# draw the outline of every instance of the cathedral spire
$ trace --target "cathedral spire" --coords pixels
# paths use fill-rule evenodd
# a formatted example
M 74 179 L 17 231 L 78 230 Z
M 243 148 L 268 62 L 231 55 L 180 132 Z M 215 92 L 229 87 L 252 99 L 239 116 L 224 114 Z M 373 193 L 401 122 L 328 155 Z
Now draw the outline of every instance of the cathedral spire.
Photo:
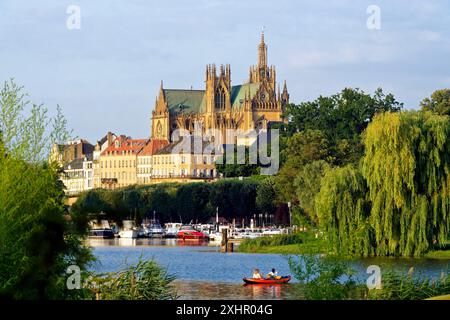
M 261 33 L 261 41 L 258 47 L 258 66 L 259 68 L 263 68 L 267 67 L 267 45 L 265 44 L 264 37 L 264 26 Z

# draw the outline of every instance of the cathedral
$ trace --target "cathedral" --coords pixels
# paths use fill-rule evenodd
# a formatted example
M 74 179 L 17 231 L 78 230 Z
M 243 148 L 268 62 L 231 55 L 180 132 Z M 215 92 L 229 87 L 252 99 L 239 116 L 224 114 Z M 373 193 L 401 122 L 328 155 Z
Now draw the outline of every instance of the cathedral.
M 231 85 L 231 69 L 229 64 L 220 66 L 217 71 L 216 64 L 206 65 L 205 81 L 206 85 L 204 90 L 165 89 L 162 82 L 152 115 L 151 138 L 161 140 L 170 140 L 173 131 L 177 129 L 186 129 L 193 133 L 196 123 L 200 124 L 203 131 L 210 129 L 219 130 L 224 140 L 226 129 L 239 129 L 245 132 L 253 129 L 257 131 L 268 128 L 271 123 L 283 121 L 282 115 L 290 99 L 285 80 L 282 91 L 276 81 L 276 74 L 275 67 L 267 64 L 267 46 L 264 39 L 264 32 L 262 32 L 260 42 L 258 46 L 258 64 L 250 67 L 248 82 L 238 85 Z

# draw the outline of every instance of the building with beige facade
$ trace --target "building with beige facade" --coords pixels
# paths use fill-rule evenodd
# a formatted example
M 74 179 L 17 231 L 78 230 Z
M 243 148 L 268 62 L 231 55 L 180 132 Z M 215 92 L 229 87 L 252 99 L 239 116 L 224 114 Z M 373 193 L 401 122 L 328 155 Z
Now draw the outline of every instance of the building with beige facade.
M 137 155 L 137 184 L 148 184 L 152 182 L 152 158 L 155 153 L 162 148 L 169 144 L 167 140 L 150 139 L 147 143 L 139 152 Z
M 93 152 L 93 170 L 94 168 L 93 178 L 94 188 L 98 188 L 102 187 L 101 180 L 100 161 L 100 157 L 101 153 L 107 149 L 108 147 L 112 145 L 114 141 L 117 137 L 114 133 L 110 132 L 108 132 L 104 137 L 97 141 L 95 148 Z
M 218 176 L 215 166 L 215 161 L 221 154 L 213 144 L 208 142 L 200 142 L 199 147 L 195 146 L 192 141 L 190 148 L 184 148 L 180 145 L 184 142 L 180 141 L 172 143 L 163 148 L 155 153 L 152 158 L 152 180 L 154 183 L 166 181 L 170 181 L 185 182 L 194 180 L 203 181 L 214 179 Z
M 94 188 L 93 179 L 93 169 L 92 154 L 81 158 L 74 159 L 63 166 L 63 170 L 60 176 L 60 178 L 64 185 L 65 189 L 65 194 L 68 196 L 77 196 L 83 192 Z
M 111 145 L 101 152 L 99 160 L 100 166 L 100 179 L 101 187 L 111 189 L 123 187 L 137 183 L 137 155 L 142 148 L 147 144 L 148 140 L 146 139 L 133 139 L 126 136 L 123 135 L 116 137 Z

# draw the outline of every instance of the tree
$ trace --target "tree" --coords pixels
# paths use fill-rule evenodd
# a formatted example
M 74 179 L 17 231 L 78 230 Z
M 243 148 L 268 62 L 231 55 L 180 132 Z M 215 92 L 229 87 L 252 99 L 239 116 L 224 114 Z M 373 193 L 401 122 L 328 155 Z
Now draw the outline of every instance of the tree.
M 321 183 L 322 179 L 325 174 L 331 167 L 326 161 L 322 160 L 319 160 L 309 163 L 302 167 L 296 176 L 294 183 L 296 190 L 296 195 L 299 201 L 299 205 L 312 221 L 318 222 L 316 209 L 315 206 L 315 200 L 316 196 L 320 191 Z
M 316 205 L 319 215 L 319 221 L 330 242 L 337 251 L 351 254 L 420 256 L 437 245 L 444 243 L 450 232 L 450 148 L 450 117 L 437 115 L 430 112 L 411 112 L 377 114 L 364 133 L 365 154 L 360 167 L 347 166 L 328 171 L 322 180 L 320 192 L 316 198 Z
M 282 152 L 286 160 L 277 177 L 275 183 L 277 188 L 277 192 L 280 202 L 287 201 L 297 200 L 295 196 L 296 195 L 294 183 L 294 180 L 298 173 L 305 164 L 318 160 L 324 160 L 332 162 L 328 141 L 322 131 L 310 129 L 293 134 L 293 136 L 288 139 L 286 147 Z
M 5 83 L 0 93 L 0 138 L 1 143 L 0 171 L 0 297 L 17 299 L 42 299 L 74 297 L 77 293 L 67 291 L 65 283 L 65 273 L 68 266 L 73 264 L 83 268 L 91 257 L 90 252 L 81 242 L 82 238 L 86 233 L 87 226 L 79 216 L 74 215 L 69 219 L 63 202 L 64 194 L 62 185 L 58 180 L 57 166 L 46 161 L 54 137 L 64 136 L 65 127 L 60 122 L 62 118 L 56 118 L 53 131 L 49 126 L 51 122 L 47 115 L 47 109 L 41 105 L 30 105 L 21 87 L 17 86 L 12 80 Z
M 254 175 L 259 174 L 259 168 L 258 164 L 250 164 L 249 157 L 249 148 L 245 147 L 243 153 L 239 152 L 239 154 L 236 146 L 234 146 L 233 153 L 233 163 L 227 163 L 227 157 L 226 148 L 222 156 L 217 159 L 216 164 L 216 169 L 218 173 L 223 174 L 223 177 L 248 177 Z
M 176 192 L 176 207 L 178 212 L 180 213 L 183 220 L 188 221 L 192 220 L 194 221 L 205 221 L 212 216 L 212 208 L 208 205 L 209 203 L 210 185 L 202 183 L 191 183 L 189 184 L 181 185 Z
M 369 219 L 370 213 L 370 204 L 367 200 L 367 188 L 365 180 L 359 170 L 351 165 L 343 167 L 337 167 L 326 171 L 321 183 L 320 191 L 316 197 L 316 205 L 321 230 L 324 231 L 331 250 L 339 254 L 363 255 L 367 256 L 373 254 L 375 250 L 373 240 L 372 242 L 373 234 Z
M 287 112 L 287 118 L 290 119 L 287 130 L 292 135 L 296 132 L 303 131 L 309 129 L 321 130 L 330 141 L 336 141 L 342 139 L 352 139 L 363 132 L 375 114 L 383 112 L 397 112 L 402 108 L 403 104 L 397 102 L 392 94 L 385 95 L 381 88 L 377 89 L 373 95 L 367 94 L 363 90 L 349 88 L 345 88 L 341 92 L 329 97 L 325 97 L 321 96 L 314 101 L 301 103 L 300 105 L 289 105 Z
M 426 112 L 411 112 L 395 113 L 386 113 L 377 115 L 367 129 L 364 138 L 366 152 L 363 161 L 362 171 L 369 188 L 369 197 L 372 203 L 371 218 L 371 223 L 374 229 L 377 243 L 376 249 L 378 254 L 420 255 L 431 249 L 434 243 L 443 244 L 450 232 L 450 122 L 448 116 L 442 116 Z
M 450 115 L 450 89 L 444 89 L 440 90 L 433 92 L 430 98 L 425 98 L 421 103 L 421 107 L 423 111 L 430 111 L 440 115 Z
M 288 105 L 286 117 L 290 120 L 284 130 L 280 130 L 282 134 L 292 136 L 299 132 L 310 130 L 319 130 L 324 134 L 330 149 L 330 154 L 333 158 L 333 164 L 338 165 L 344 165 L 350 163 L 356 164 L 363 155 L 363 151 L 360 135 L 366 128 L 375 114 L 382 112 L 399 112 L 404 105 L 397 102 L 392 94 L 385 95 L 381 89 L 377 89 L 373 95 L 367 94 L 363 90 L 349 88 L 345 88 L 340 93 L 327 97 L 321 96 L 314 101 L 304 102 L 298 105 Z
M 276 198 L 275 181 L 274 177 L 268 177 L 261 181 L 257 187 L 256 196 L 256 206 L 260 213 L 267 214 L 272 214 L 277 210 Z

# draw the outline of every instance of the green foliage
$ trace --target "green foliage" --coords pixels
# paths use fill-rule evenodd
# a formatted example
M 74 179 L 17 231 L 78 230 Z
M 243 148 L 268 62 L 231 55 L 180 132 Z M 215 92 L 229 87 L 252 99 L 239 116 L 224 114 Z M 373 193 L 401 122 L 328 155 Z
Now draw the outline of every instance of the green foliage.
M 215 211 L 209 202 L 209 197 L 211 190 L 211 185 L 202 183 L 193 183 L 179 186 L 176 192 L 176 203 L 180 205 L 179 210 L 181 217 L 183 221 L 206 221 L 212 216 Z
M 387 113 L 376 116 L 366 132 L 364 139 L 366 150 L 362 168 L 369 190 L 369 197 L 372 203 L 370 222 L 374 229 L 376 241 L 376 253 L 381 255 L 390 254 L 413 255 L 421 255 L 433 248 L 433 243 L 443 243 L 449 235 L 450 227 L 450 153 L 450 122 L 448 117 L 436 115 L 426 112 L 405 112 L 397 114 Z
M 53 130 L 48 128 L 51 121 L 47 116 L 47 110 L 42 106 L 30 105 L 20 87 L 11 80 L 5 84 L 0 93 L 0 169 L 0 296 L 11 299 L 62 299 L 69 298 L 74 294 L 66 289 L 65 279 L 67 266 L 74 264 L 82 268 L 91 260 L 90 251 L 80 243 L 87 229 L 79 215 L 69 218 L 63 203 L 64 194 L 62 185 L 58 180 L 58 173 L 56 167 L 45 162 L 53 139 L 66 135 L 63 117 L 59 114 L 53 122 Z
M 96 293 L 99 300 L 171 300 L 177 298 L 176 292 L 172 282 L 175 280 L 175 277 L 167 274 L 166 270 L 158 265 L 154 260 L 143 261 L 141 258 L 135 266 L 129 266 L 123 271 L 116 273 L 110 273 L 96 276 L 89 278 L 85 285 L 94 293 Z
M 295 253 L 308 254 L 318 254 L 325 253 L 327 248 L 322 239 L 316 238 L 312 233 L 298 232 L 299 233 L 278 235 L 269 237 L 261 237 L 253 239 L 246 239 L 239 244 L 238 249 L 239 252 L 256 253 L 282 253 L 291 254 Z
M 430 111 L 440 115 L 450 115 L 450 89 L 444 89 L 440 90 L 433 92 L 430 98 L 425 98 L 421 103 L 421 107 L 423 111 Z
M 242 151 L 238 152 L 236 145 L 233 150 L 233 155 L 231 155 L 234 163 L 229 163 L 229 160 L 227 160 L 227 150 L 226 148 L 223 155 L 217 159 L 216 164 L 216 168 L 217 172 L 223 174 L 223 177 L 247 177 L 259 174 L 260 170 L 259 166 L 259 162 L 256 164 L 250 164 L 249 149 L 248 147 L 243 148 L 243 153 Z
M 316 200 L 320 223 L 331 243 L 338 252 L 349 254 L 419 256 L 434 248 L 434 244 L 443 244 L 450 232 L 450 156 L 448 152 L 450 145 L 450 123 L 447 116 L 441 116 L 426 112 L 403 112 L 401 113 L 387 113 L 376 115 L 364 134 L 365 155 L 362 161 L 361 169 L 347 166 L 329 171 L 322 180 L 321 190 Z
M 377 300 L 421 300 L 437 296 L 450 294 L 450 276 L 448 272 L 443 272 L 439 278 L 420 276 L 413 276 L 413 268 L 406 274 L 400 272 L 390 270 L 382 273 L 382 288 L 370 290 L 368 293 L 368 299 Z
M 109 190 L 99 189 L 91 190 L 81 195 L 72 207 L 72 212 L 79 214 L 97 214 L 103 211 L 107 218 L 117 221 L 130 218 L 139 220 L 146 217 L 153 217 L 154 210 L 160 222 L 181 221 L 187 223 L 191 221 L 205 222 L 210 218 L 215 216 L 216 207 L 219 207 L 219 215 L 227 219 L 238 217 L 250 217 L 259 212 L 256 206 L 257 190 L 262 187 L 260 194 L 270 191 L 271 184 L 263 179 L 256 179 L 250 178 L 244 180 L 232 179 L 221 180 L 213 183 L 199 183 L 179 184 L 175 183 L 144 186 L 133 186 L 122 189 Z M 269 201 L 259 209 L 265 211 L 260 213 L 272 213 L 277 207 Z
M 288 258 L 290 269 L 296 279 L 300 282 L 299 291 L 299 297 L 308 300 L 341 300 L 353 298 L 358 286 L 354 278 L 355 272 L 346 261 L 337 258 L 326 256 L 326 257 L 315 255 L 301 255 L 303 256 L 291 257 Z
M 286 147 L 282 152 L 283 157 L 286 159 L 283 166 L 279 172 L 275 183 L 280 201 L 285 201 L 298 200 L 291 198 L 295 197 L 296 192 L 294 184 L 294 180 L 303 166 L 314 161 L 320 160 L 331 161 L 330 152 L 328 142 L 325 136 L 321 131 L 315 130 L 307 130 L 296 133 L 288 139 Z
M 380 88 L 376 90 L 373 96 L 358 89 L 346 88 L 340 92 L 329 97 L 320 97 L 313 101 L 301 103 L 300 105 L 289 105 L 287 112 L 287 117 L 290 121 L 287 127 L 287 131 L 292 135 L 296 132 L 310 129 L 322 131 L 330 141 L 335 141 L 343 139 L 351 140 L 363 132 L 375 114 L 382 112 L 391 111 L 395 112 L 400 110 L 403 105 L 395 100 L 392 94 L 385 95 Z
M 321 182 L 323 177 L 327 171 L 331 168 L 327 162 L 323 160 L 319 160 L 307 164 L 301 168 L 296 177 L 294 181 L 294 185 L 296 189 L 296 194 L 300 205 L 302 209 L 309 217 L 311 221 L 317 222 L 318 220 L 317 214 L 315 206 L 315 199 L 317 195 L 320 191 Z
M 277 209 L 276 201 L 275 200 L 276 198 L 275 181 L 274 177 L 270 176 L 260 182 L 257 188 L 256 197 L 255 202 L 256 200 L 256 206 L 259 212 L 271 214 Z
M 274 246 L 288 245 L 293 244 L 299 244 L 303 242 L 304 236 L 300 233 L 296 233 L 292 234 L 286 234 L 276 235 L 268 237 L 260 237 L 253 239 L 246 239 L 239 244 L 239 250 L 248 252 L 261 247 Z
M 316 206 L 321 228 L 324 232 L 331 247 L 330 249 L 340 254 L 370 255 L 374 253 L 373 232 L 369 222 L 370 208 L 370 203 L 366 200 L 367 188 L 366 183 L 360 172 L 352 166 L 349 165 L 345 167 L 338 167 L 327 171 L 322 181 L 321 188 L 316 198 Z

